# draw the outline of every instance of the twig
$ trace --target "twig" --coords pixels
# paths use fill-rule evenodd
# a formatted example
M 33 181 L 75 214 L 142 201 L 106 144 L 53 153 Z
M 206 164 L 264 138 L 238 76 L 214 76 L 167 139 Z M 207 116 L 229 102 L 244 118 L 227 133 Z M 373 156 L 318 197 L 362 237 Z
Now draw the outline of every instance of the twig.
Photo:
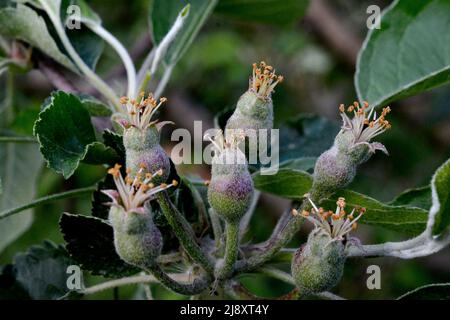
M 140 275 L 136 276 L 128 277 L 109 281 L 90 287 L 84 289 L 79 292 L 86 295 L 93 294 L 110 289 L 117 287 L 129 285 L 141 284 L 150 283 L 158 283 L 157 279 L 152 275 Z M 169 274 L 170 277 L 176 281 L 184 282 L 188 282 L 190 275 L 186 274 Z
M 0 143 L 38 143 L 37 139 L 36 139 L 33 137 L 28 137 L 10 136 L 3 136 L 1 137 L 0 138 Z
M 236 261 L 238 256 L 239 242 L 239 222 L 226 222 L 226 242 L 225 255 L 221 265 L 216 272 L 216 279 L 223 280 L 227 278 L 233 273 L 234 265 Z
M 269 267 L 263 267 L 258 269 L 258 271 L 266 275 L 292 285 L 296 285 L 295 284 L 294 280 L 291 275 L 287 273 L 277 269 Z
M 32 201 L 24 205 L 20 206 L 0 212 L 0 220 L 28 209 L 44 204 L 54 201 L 64 199 L 76 197 L 81 196 L 92 193 L 97 189 L 94 185 L 90 187 L 76 189 L 43 197 Z
M 166 191 L 157 194 L 157 200 L 160 205 L 164 215 L 168 221 L 169 224 L 186 251 L 193 260 L 199 263 L 204 270 L 211 275 L 214 273 L 214 268 L 213 264 L 205 253 L 196 242 L 196 237 L 191 226 L 170 200 Z
M 221 239 L 223 232 L 220 218 L 219 217 L 214 211 L 211 207 L 208 212 L 210 217 L 211 222 L 215 241 L 215 244 L 216 248 L 219 248 L 221 244 Z
M 154 265 L 149 270 L 156 279 L 163 285 L 169 289 L 177 293 L 184 295 L 195 295 L 200 293 L 204 291 L 208 287 L 209 283 L 205 277 L 194 279 L 193 283 L 180 283 L 171 277 L 163 271 L 159 265 Z
M 120 41 L 119 41 L 108 31 L 99 24 L 93 23 L 86 23 L 86 25 L 94 32 L 103 39 L 114 49 L 121 59 L 125 67 L 127 74 L 128 86 L 127 93 L 128 97 L 136 97 L 133 95 L 137 94 L 136 79 L 136 72 L 134 64 L 129 54 Z

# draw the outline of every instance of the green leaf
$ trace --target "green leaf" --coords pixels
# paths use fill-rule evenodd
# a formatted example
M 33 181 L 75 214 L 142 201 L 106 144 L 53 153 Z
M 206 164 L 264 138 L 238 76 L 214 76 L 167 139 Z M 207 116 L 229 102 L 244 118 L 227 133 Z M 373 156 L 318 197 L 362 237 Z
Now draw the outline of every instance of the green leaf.
M 307 114 L 303 114 L 292 120 L 280 127 L 280 147 L 279 151 L 280 155 L 280 163 L 283 164 L 288 161 L 297 160 L 307 157 L 309 158 L 318 156 L 332 145 L 336 134 L 337 134 L 340 128 L 338 124 L 318 116 Z
M 433 204 L 430 210 L 430 220 L 429 222 L 432 227 L 432 231 L 433 235 L 437 235 L 448 229 L 450 224 L 450 158 L 437 170 L 432 179 L 431 185 L 432 191 L 432 200 Z
M 82 26 L 78 31 L 77 29 L 71 30 L 67 30 L 66 32 L 74 48 L 83 61 L 93 70 L 95 70 L 99 59 L 103 52 L 105 45 L 104 40 L 88 29 L 87 27 Z
M 70 17 L 68 10 L 69 6 L 73 5 L 77 6 L 80 10 L 80 21 L 84 23 L 101 24 L 101 19 L 96 12 L 95 13 L 84 0 L 61 0 L 61 19 L 64 25 L 66 25 L 67 21 Z
M 125 163 L 125 148 L 123 144 L 123 140 L 122 136 L 116 133 L 109 130 L 105 130 L 103 133 L 103 140 L 105 145 L 115 150 L 120 159 L 118 163 Z
M 96 191 L 94 191 L 91 204 L 92 204 L 91 211 L 91 215 L 100 219 L 107 220 L 108 218 L 110 207 L 108 204 L 111 200 L 107 195 L 102 192 L 102 190 L 116 190 L 116 186 L 112 176 L 108 174 L 102 181 L 98 182 Z
M 84 108 L 88 111 L 91 117 L 108 117 L 112 115 L 112 112 L 110 108 L 102 102 L 95 98 L 89 95 L 84 94 L 81 94 L 77 95 L 83 104 Z
M 49 167 L 62 174 L 67 179 L 73 174 L 81 161 L 93 164 L 107 163 L 112 164 L 117 160 L 117 155 L 113 149 L 105 146 L 101 143 L 96 141 L 94 130 L 90 120 L 90 116 L 88 111 L 78 97 L 74 95 L 59 91 L 52 94 L 51 98 L 40 113 L 34 127 L 34 133 L 38 140 L 41 146 L 40 150 L 42 154 L 47 161 Z
M 312 185 L 312 179 L 311 175 L 304 171 L 284 168 L 279 170 L 275 175 L 261 175 L 259 171 L 252 175 L 255 187 L 260 190 L 266 192 L 290 199 L 298 200 L 304 197 L 302 196 L 309 191 Z
M 107 189 L 116 189 L 115 183 L 111 175 L 107 174 L 104 179 L 97 184 L 97 190 L 93 193 L 92 202 L 92 207 L 91 212 L 92 216 L 102 219 L 108 219 L 108 215 L 110 207 L 105 204 L 111 202 L 110 198 L 101 191 Z M 125 163 L 125 149 L 123 143 L 122 136 L 108 130 L 104 130 L 103 137 L 105 145 L 115 150 L 119 158 L 118 159 L 117 163 Z M 125 167 L 121 167 L 122 174 L 125 174 Z
M 321 204 L 326 210 L 334 210 L 336 206 L 336 201 L 338 197 L 344 197 L 348 207 L 347 211 L 355 207 L 365 207 L 367 211 L 360 220 L 361 223 L 372 225 L 380 226 L 393 231 L 402 232 L 406 234 L 417 235 L 424 231 L 428 218 L 428 211 L 420 208 L 403 206 L 394 206 L 385 204 L 368 196 L 349 190 L 343 190 L 336 193 L 332 199 L 322 201 Z
M 47 241 L 41 246 L 33 246 L 25 253 L 19 253 L 14 258 L 15 279 L 28 294 L 33 299 L 41 300 L 44 299 L 58 299 L 65 295 L 69 290 L 67 287 L 67 267 L 73 264 L 64 248 Z
M 35 193 L 35 186 L 42 164 L 41 156 L 37 145 L 31 144 L 0 143 L 0 176 L 3 191 L 0 195 L 0 211 L 21 205 L 32 200 Z M 0 252 L 29 228 L 33 219 L 32 210 L 27 210 L 19 215 L 15 215 L 4 219 L 0 221 Z
M 87 27 L 81 25 L 81 29 L 75 29 L 71 30 L 66 27 L 66 32 L 74 48 L 83 60 L 90 68 L 94 70 L 101 55 L 104 49 L 104 41 Z M 70 17 L 68 13 L 73 13 L 70 10 L 68 12 L 69 6 L 74 5 L 78 6 L 80 9 L 80 20 L 82 23 L 101 24 L 101 18 L 82 0 L 63 0 L 61 4 L 61 8 L 60 10 L 62 23 L 65 25 Z
M 61 231 L 66 242 L 66 249 L 74 260 L 84 269 L 89 271 L 94 275 L 101 275 L 107 277 L 117 277 L 130 276 L 141 271 L 137 268 L 129 265 L 120 259 L 115 250 L 113 242 L 113 230 L 111 226 L 98 218 L 65 213 L 61 216 L 60 223 Z
M 349 208 L 358 207 L 366 207 L 367 213 L 361 218 L 360 222 L 365 224 L 382 226 L 387 229 L 403 232 L 409 234 L 418 234 L 425 229 L 428 217 L 428 210 L 413 207 L 401 206 L 395 206 L 384 204 L 370 197 L 350 190 L 341 190 L 335 194 L 332 198 L 322 201 L 321 204 L 326 210 L 335 210 L 337 197 L 344 197 Z M 262 175 L 258 172 L 252 175 L 256 189 L 286 198 L 294 200 L 301 200 L 305 194 L 309 191 L 312 185 L 312 176 L 306 172 L 299 170 L 287 168 L 281 168 L 276 175 Z
M 164 61 L 170 65 L 174 65 L 184 54 L 187 50 L 216 5 L 219 0 L 191 0 L 187 2 L 190 4 L 189 16 L 187 17 L 182 29 L 168 49 Z M 153 0 L 150 7 L 149 19 L 153 40 L 156 45 L 160 44 L 163 39 L 170 29 L 181 11 L 187 4 L 185 1 L 173 0 Z
M 60 50 L 50 34 L 43 18 L 38 15 L 33 9 L 21 4 L 17 4 L 17 8 L 9 7 L 0 10 L 0 34 L 7 37 L 24 41 L 37 48 L 49 56 L 62 65 L 77 73 L 77 69 L 68 57 L 63 54 Z
M 282 25 L 289 25 L 294 23 L 304 16 L 309 4 L 309 0 L 285 0 L 281 1 L 277 0 L 221 0 L 217 6 L 215 12 L 234 18 L 241 20 L 245 22 L 249 21 L 269 24 Z
M 397 0 L 384 13 L 381 20 L 381 28 L 371 30 L 368 35 L 361 50 L 358 60 L 355 78 L 355 86 L 360 100 L 366 100 L 375 107 L 386 104 L 392 101 L 419 93 L 423 91 L 450 82 L 450 35 L 448 31 L 450 23 L 450 2 L 446 0 L 417 1 Z
M 405 206 L 422 208 L 428 211 L 432 204 L 431 197 L 431 190 L 430 186 L 423 186 L 425 187 L 416 188 L 405 191 L 399 195 L 393 200 L 388 204 L 395 206 Z
M 450 300 L 450 283 L 440 283 L 438 284 L 432 284 L 423 286 L 409 292 L 399 297 L 398 300 Z

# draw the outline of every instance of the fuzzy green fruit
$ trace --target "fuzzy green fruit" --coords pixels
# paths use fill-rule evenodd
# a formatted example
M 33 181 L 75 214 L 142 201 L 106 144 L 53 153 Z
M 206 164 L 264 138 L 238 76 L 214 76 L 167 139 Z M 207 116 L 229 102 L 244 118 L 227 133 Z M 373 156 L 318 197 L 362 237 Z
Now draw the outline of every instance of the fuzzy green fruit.
M 166 181 L 170 173 L 170 162 L 169 158 L 159 143 L 160 139 L 160 135 L 156 126 L 150 126 L 144 130 L 134 127 L 127 128 L 124 132 L 123 140 L 126 151 L 126 165 L 127 169 L 130 169 L 132 174 L 135 174 L 144 165 L 147 172 L 154 173 L 161 169 L 162 169 L 162 175 L 155 176 L 152 182 L 157 183 L 162 183 Z
M 253 73 L 250 79 L 249 88 L 238 100 L 235 111 L 229 119 L 224 131 L 240 129 L 244 131 L 245 135 L 251 138 L 256 138 L 260 135 L 260 130 L 267 130 L 267 142 L 271 142 L 271 137 L 270 132 L 273 127 L 273 120 L 274 116 L 273 107 L 271 96 L 277 84 L 283 80 L 282 76 L 276 75 L 273 67 L 268 65 L 264 61 L 259 64 L 253 64 Z
M 226 221 L 232 223 L 239 221 L 249 208 L 253 197 L 254 190 L 253 181 L 247 167 L 245 157 L 239 149 L 225 149 L 219 156 L 213 159 L 211 179 L 208 190 L 208 200 L 214 211 Z M 236 161 L 232 162 L 233 156 Z
M 299 290 L 302 295 L 310 295 L 330 290 L 338 284 L 342 278 L 346 257 L 344 244 L 340 241 L 334 241 L 330 242 L 331 237 L 324 233 L 316 233 L 312 232 L 310 235 L 306 244 L 297 250 L 293 258 L 291 268 L 292 275 Z
M 114 243 L 117 254 L 126 262 L 132 265 L 142 268 L 148 268 L 154 265 L 158 256 L 161 254 L 163 243 L 162 236 L 159 230 L 155 225 L 149 212 L 125 212 L 122 207 L 113 206 L 110 210 L 109 215 L 109 220 L 113 227 L 114 231 Z
M 348 155 L 340 152 L 334 145 L 333 147 L 323 153 L 316 162 L 314 173 L 313 185 L 310 192 L 311 198 L 319 200 L 327 197 L 335 191 L 346 186 L 352 181 L 356 174 L 356 170 L 357 166 Z
M 252 90 L 249 90 L 243 94 L 238 101 L 235 112 L 233 114 L 229 119 L 226 126 L 226 130 L 233 129 L 243 129 L 246 135 L 258 134 L 260 129 L 265 129 L 269 131 L 273 128 L 273 104 L 271 98 L 263 98 L 259 96 Z

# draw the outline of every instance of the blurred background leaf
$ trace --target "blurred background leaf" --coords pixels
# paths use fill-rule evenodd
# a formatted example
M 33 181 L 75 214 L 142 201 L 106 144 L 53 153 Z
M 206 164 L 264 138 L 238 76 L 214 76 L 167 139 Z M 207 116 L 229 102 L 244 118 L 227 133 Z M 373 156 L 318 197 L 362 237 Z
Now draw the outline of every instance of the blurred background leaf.
M 310 1 L 308 0 L 285 0 L 281 1 L 275 0 L 220 0 L 215 12 L 229 17 L 247 22 L 255 22 L 279 25 L 291 25 L 300 19 L 305 13 Z
M 448 29 L 450 22 L 450 3 L 446 0 L 415 1 L 401 0 L 396 0 L 382 16 L 380 29 L 374 29 L 368 34 L 359 56 L 355 81 L 358 96 L 361 101 L 366 100 L 375 107 L 400 99 L 449 82 L 450 78 L 450 36 Z
M 26 203 L 31 201 L 35 194 L 35 186 L 42 164 L 42 160 L 40 155 L 38 146 L 35 144 L 28 144 L 0 143 L 0 178 L 2 182 L 2 192 L 0 194 L 0 211 L 12 208 Z M 4 219 L 0 220 L 0 252 L 23 233 L 31 226 L 33 219 L 32 208 L 17 215 L 11 216 Z
M 69 290 L 67 286 L 67 277 L 68 279 L 67 268 L 73 263 L 62 246 L 58 246 L 48 241 L 39 246 L 33 246 L 25 253 L 20 253 L 15 256 L 13 265 L 15 272 L 15 278 L 22 288 L 27 292 L 31 299 L 40 300 L 58 299 L 64 296 Z

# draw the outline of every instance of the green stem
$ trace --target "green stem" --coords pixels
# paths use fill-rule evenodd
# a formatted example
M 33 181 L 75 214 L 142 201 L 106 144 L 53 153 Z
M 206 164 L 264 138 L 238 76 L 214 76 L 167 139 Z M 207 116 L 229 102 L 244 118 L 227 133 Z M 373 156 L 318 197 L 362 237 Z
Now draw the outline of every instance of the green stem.
M 76 197 L 92 193 L 96 190 L 96 186 L 91 186 L 93 187 L 89 187 L 71 190 L 66 192 L 59 193 L 51 195 L 36 199 L 31 202 L 27 204 L 0 212 L 0 220 L 15 214 L 34 207 L 54 201 L 64 199 Z
M 299 230 L 304 220 L 304 218 L 297 216 L 293 216 L 290 211 L 286 211 L 281 217 L 270 238 L 265 242 L 259 245 L 254 246 L 253 253 L 248 259 L 237 261 L 235 269 L 235 273 L 249 272 L 260 267 L 275 256 L 281 249 L 287 245 Z M 310 204 L 305 199 L 299 209 L 300 213 L 303 209 L 308 210 L 310 209 Z
M 260 267 L 265 263 L 270 260 L 284 247 L 290 242 L 297 232 L 302 224 L 304 219 L 299 217 L 294 217 L 290 212 L 286 212 L 282 218 L 281 218 L 284 223 L 281 227 L 277 228 L 272 236 L 264 243 L 258 246 L 253 250 L 254 254 L 248 259 L 238 261 L 235 268 L 235 273 L 249 272 Z
M 117 279 L 104 282 L 84 289 L 80 291 L 81 294 L 88 295 L 93 294 L 107 290 L 117 287 L 131 285 L 143 284 L 156 283 L 158 282 L 156 278 L 152 275 L 141 274 L 141 275 L 134 276 Z M 188 281 L 189 275 L 185 274 L 179 274 L 176 273 L 168 275 L 173 279 L 177 281 Z
M 183 284 L 178 282 L 171 278 L 163 271 L 159 265 L 156 264 L 150 268 L 149 271 L 159 282 L 167 288 L 179 294 L 186 295 L 195 295 L 200 293 L 204 291 L 209 285 L 208 281 L 204 278 L 200 278 L 196 279 L 191 283 L 187 284 Z
M 214 266 L 210 260 L 197 243 L 195 234 L 190 225 L 185 218 L 171 202 L 166 191 L 158 193 L 157 198 L 165 217 L 185 250 L 193 260 L 199 263 L 206 272 L 212 275 L 214 272 Z
M 3 136 L 1 137 L 0 138 L 0 143 L 10 143 L 8 142 L 15 143 L 35 143 L 39 142 L 33 137 L 26 137 L 8 136 Z
M 234 223 L 226 222 L 226 245 L 225 254 L 224 258 L 223 263 L 216 272 L 216 279 L 223 280 L 229 277 L 233 272 L 236 261 L 238 256 L 239 238 L 239 221 Z
M 268 267 L 263 267 L 257 270 L 260 272 L 266 275 L 274 278 L 284 282 L 295 286 L 295 284 L 294 280 L 291 275 L 283 271 L 274 268 Z
M 256 295 L 252 293 L 240 283 L 237 281 L 232 280 L 225 284 L 225 290 L 228 296 L 235 300 L 264 300 L 264 298 L 256 296 Z
M 210 218 L 214 236 L 216 249 L 217 248 L 219 248 L 221 244 L 221 240 L 222 234 L 223 233 L 222 228 L 221 221 L 219 217 L 211 207 L 208 211 Z

